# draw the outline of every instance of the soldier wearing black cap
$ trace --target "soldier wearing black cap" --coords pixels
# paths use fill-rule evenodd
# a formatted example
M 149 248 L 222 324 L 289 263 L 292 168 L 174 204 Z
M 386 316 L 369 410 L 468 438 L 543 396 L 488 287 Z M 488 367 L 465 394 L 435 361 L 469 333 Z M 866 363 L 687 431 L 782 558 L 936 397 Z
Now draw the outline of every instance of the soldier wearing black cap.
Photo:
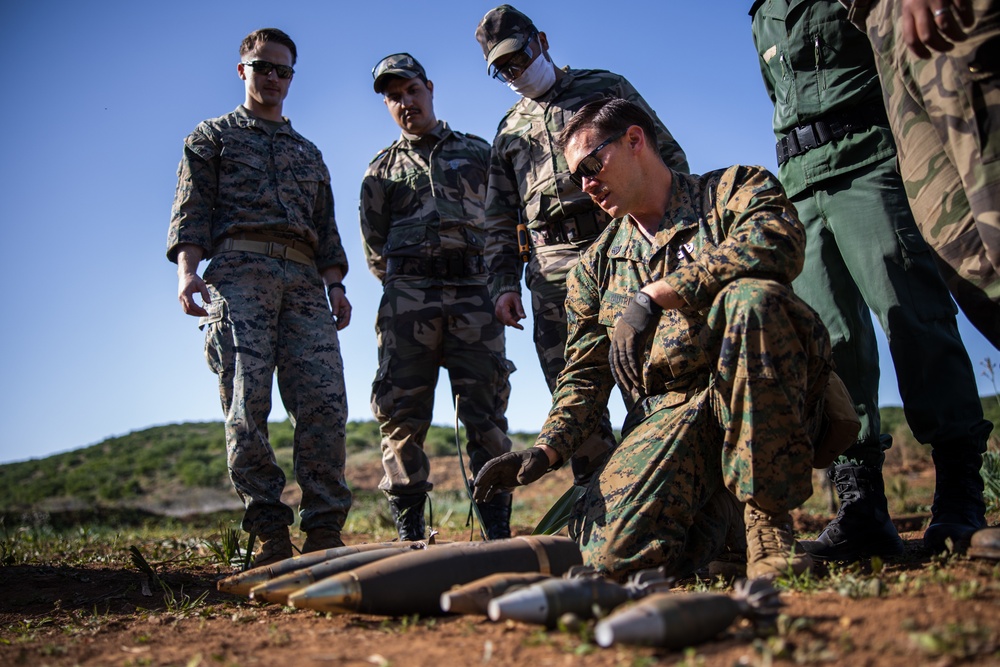
M 373 70 L 374 87 L 402 132 L 398 139 L 374 158 L 363 177 L 360 210 L 361 228 L 368 267 L 384 286 L 376 324 L 380 363 L 373 386 L 372 410 L 380 425 L 385 476 L 379 486 L 387 495 L 401 540 L 422 540 L 425 536 L 424 506 L 427 492 L 431 490 L 429 461 L 422 447 L 431 420 L 434 393 L 440 367 L 448 369 L 452 395 L 458 395 L 458 414 L 468 434 L 467 449 L 474 474 L 490 459 L 510 450 L 505 412 L 510 391 L 509 376 L 514 367 L 505 357 L 504 327 L 496 320 L 486 286 L 483 231 L 489 146 L 482 138 L 454 131 L 436 117 L 433 106 L 433 84 L 418 61 L 406 52 L 384 57 Z M 510 537 L 510 492 L 479 505 L 488 539 Z
M 586 249 L 607 225 L 609 218 L 571 180 L 563 153 L 554 149 L 557 136 L 574 113 L 587 102 L 605 97 L 624 98 L 637 104 L 653 118 L 659 152 L 668 166 L 687 173 L 688 167 L 684 153 L 654 112 L 624 77 L 607 71 L 557 68 L 550 59 L 546 34 L 538 30 L 529 18 L 510 5 L 501 5 L 487 13 L 475 31 L 491 74 L 522 96 L 501 121 L 493 143 L 486 206 L 488 284 L 498 318 L 504 325 L 520 328 L 519 320 L 524 319 L 520 281 L 523 266 L 532 298 L 536 351 L 550 391 L 554 389 L 558 375 L 565 366 L 566 328 L 566 277 Z M 607 415 L 572 460 L 575 481 L 581 485 L 599 468 L 616 444 Z

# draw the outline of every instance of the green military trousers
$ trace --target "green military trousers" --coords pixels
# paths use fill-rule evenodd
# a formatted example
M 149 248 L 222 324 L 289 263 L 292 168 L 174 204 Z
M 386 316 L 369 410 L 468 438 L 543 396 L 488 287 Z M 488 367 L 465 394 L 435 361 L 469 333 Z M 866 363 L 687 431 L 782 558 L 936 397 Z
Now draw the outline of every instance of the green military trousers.
M 975 443 L 977 448 L 991 429 L 984 420 L 972 365 L 957 329 L 956 309 L 927 245 L 916 226 L 892 158 L 829 180 L 792 198 L 808 234 L 804 270 L 793 283 L 794 291 L 820 314 L 830 333 L 836 370 L 851 393 L 862 424 L 857 443 L 844 455 L 866 465 L 881 465 L 883 448 L 891 444 L 891 438 L 881 438 L 878 405 L 879 365 L 877 345 L 870 310 L 874 312 L 887 337 L 907 421 L 916 439 L 924 444 Z

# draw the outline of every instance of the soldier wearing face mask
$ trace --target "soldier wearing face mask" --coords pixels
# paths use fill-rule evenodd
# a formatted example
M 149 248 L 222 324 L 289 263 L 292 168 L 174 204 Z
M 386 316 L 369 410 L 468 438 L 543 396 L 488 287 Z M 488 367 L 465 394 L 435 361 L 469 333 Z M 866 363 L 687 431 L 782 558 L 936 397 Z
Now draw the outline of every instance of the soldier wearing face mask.
M 535 347 L 550 392 L 565 365 L 566 327 L 566 277 L 586 249 L 609 223 L 609 218 L 572 180 L 563 154 L 555 148 L 556 138 L 573 114 L 586 103 L 601 98 L 623 98 L 635 103 L 653 118 L 658 150 L 669 167 L 686 173 L 689 169 L 684 152 L 650 107 L 624 77 L 605 70 L 558 68 L 551 60 L 547 35 L 539 31 L 528 17 L 509 5 L 501 5 L 487 13 L 475 31 L 491 76 L 505 83 L 522 98 L 503 116 L 493 143 L 486 203 L 486 256 L 489 288 L 498 319 L 507 326 L 523 329 L 519 321 L 525 318 L 520 285 L 522 269 L 532 296 Z M 616 446 L 607 414 L 571 460 L 576 484 L 585 483 Z

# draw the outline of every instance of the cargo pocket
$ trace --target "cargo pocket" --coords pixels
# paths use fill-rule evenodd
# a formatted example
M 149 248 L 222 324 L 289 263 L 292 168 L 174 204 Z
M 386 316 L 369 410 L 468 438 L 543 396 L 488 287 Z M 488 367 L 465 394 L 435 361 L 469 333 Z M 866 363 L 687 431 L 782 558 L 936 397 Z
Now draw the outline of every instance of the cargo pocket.
M 516 367 L 513 362 L 507 359 L 501 352 L 493 355 L 496 372 L 496 380 L 495 387 L 496 391 L 495 408 L 495 413 L 498 418 L 503 418 L 506 412 L 511 392 L 511 387 L 509 379 L 511 374 L 516 371 Z
M 390 369 L 390 359 L 388 356 L 382 360 L 372 385 L 371 407 L 374 418 L 381 423 L 388 422 L 394 412 L 394 389 Z
M 216 293 L 211 303 L 204 305 L 209 315 L 199 318 L 199 328 L 205 332 L 205 345 L 204 352 L 209 368 L 216 374 L 222 376 L 226 369 L 234 368 L 234 346 L 232 324 L 228 315 L 228 306 L 224 299 Z

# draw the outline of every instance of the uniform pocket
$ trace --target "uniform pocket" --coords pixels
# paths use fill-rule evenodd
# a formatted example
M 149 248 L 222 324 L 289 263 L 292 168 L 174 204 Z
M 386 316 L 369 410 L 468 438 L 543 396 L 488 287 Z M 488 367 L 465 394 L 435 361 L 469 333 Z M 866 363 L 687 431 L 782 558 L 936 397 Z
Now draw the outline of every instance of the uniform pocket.
M 203 330 L 205 334 L 204 354 L 209 367 L 213 373 L 220 375 L 234 366 L 234 345 L 232 326 L 228 312 L 228 306 L 221 296 L 215 294 L 212 302 L 205 305 L 208 315 L 199 318 L 199 328 Z
M 388 356 L 381 360 L 378 370 L 372 384 L 371 407 L 373 415 L 378 422 L 387 422 L 394 413 L 394 387 L 392 381 L 390 366 L 390 360 Z

